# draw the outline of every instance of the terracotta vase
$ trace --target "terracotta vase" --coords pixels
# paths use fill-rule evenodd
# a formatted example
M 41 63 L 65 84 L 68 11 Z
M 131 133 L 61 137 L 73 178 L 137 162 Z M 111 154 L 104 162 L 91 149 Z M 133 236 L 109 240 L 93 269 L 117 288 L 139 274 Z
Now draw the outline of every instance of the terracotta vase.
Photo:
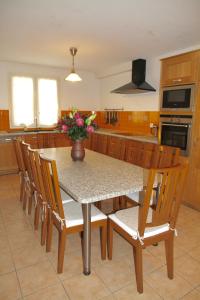
M 83 160 L 85 156 L 85 150 L 83 144 L 83 140 L 76 140 L 75 142 L 74 140 L 71 151 L 71 156 L 74 161 L 83 161 Z

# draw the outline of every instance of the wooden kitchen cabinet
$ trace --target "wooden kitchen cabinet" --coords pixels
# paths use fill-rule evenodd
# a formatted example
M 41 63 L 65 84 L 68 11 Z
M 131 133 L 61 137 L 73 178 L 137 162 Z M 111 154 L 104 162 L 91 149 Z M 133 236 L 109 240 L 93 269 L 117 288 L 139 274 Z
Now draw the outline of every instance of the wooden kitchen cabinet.
M 68 136 L 64 133 L 59 133 L 55 134 L 55 138 L 54 136 L 55 139 L 54 144 L 55 142 L 55 147 L 64 147 L 71 146 L 71 142 L 72 143 Z
M 108 140 L 107 155 L 111 156 L 111 157 L 119 159 L 124 160 L 125 156 L 126 140 L 122 138 L 112 136 L 108 136 Z
M 91 149 L 94 151 L 96 151 L 103 154 L 107 154 L 107 148 L 108 136 L 103 134 L 93 133 L 91 137 Z
M 34 149 L 38 149 L 38 135 L 36 134 L 28 134 L 23 136 L 23 140 L 28 144 L 30 144 L 31 148 Z
M 0 140 L 0 175 L 15 173 L 19 172 L 18 171 L 18 167 L 17 160 L 15 153 L 14 145 L 11 139 L 9 137 L 8 139 L 4 138 L 6 139 Z
M 199 51 L 193 51 L 195 52 L 191 52 L 172 57 L 167 58 L 162 60 L 161 75 L 161 86 L 169 86 L 186 84 L 190 84 L 195 83 L 198 79 L 198 61 Z
M 92 139 L 91 134 L 87 137 L 89 138 L 84 139 L 83 142 L 84 148 L 89 149 L 90 151 L 91 147 Z
M 188 157 L 189 161 L 189 168 L 184 192 L 183 201 L 190 206 L 200 211 L 200 84 L 199 82 L 196 86 L 196 92 L 197 90 L 196 98 L 196 102 L 195 109 L 193 117 L 192 132 L 192 139 L 191 143 L 190 156 Z

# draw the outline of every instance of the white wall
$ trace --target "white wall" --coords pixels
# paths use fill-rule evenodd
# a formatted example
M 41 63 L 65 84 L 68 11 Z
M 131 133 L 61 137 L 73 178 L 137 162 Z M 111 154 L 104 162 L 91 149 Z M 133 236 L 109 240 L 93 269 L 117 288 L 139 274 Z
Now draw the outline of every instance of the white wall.
M 139 94 L 135 94 L 127 95 L 110 93 L 110 91 L 130 82 L 132 77 L 131 72 L 132 63 L 131 62 L 123 64 L 111 69 L 106 71 L 104 74 L 99 76 L 100 81 L 101 103 L 101 109 L 108 108 L 123 108 L 124 110 L 135 111 L 159 111 L 159 92 L 160 70 L 160 62 L 159 58 L 152 58 L 146 60 L 146 81 L 153 86 L 156 90 L 156 92 L 151 92 Z
M 159 95 L 160 73 L 160 59 L 199 49 L 200 49 L 200 45 L 195 45 L 184 49 L 180 49 L 176 51 L 165 53 L 163 55 L 152 58 L 146 58 L 146 81 L 153 86 L 157 91 L 148 93 L 140 94 L 125 95 L 121 94 L 113 94 L 109 92 L 131 81 L 131 69 L 132 65 L 131 61 L 114 67 L 110 69 L 106 70 L 102 73 L 97 75 L 100 80 L 101 106 L 102 111 L 105 108 L 123 108 L 124 110 L 135 111 L 159 111 Z
M 72 83 L 64 80 L 69 71 L 67 69 L 36 65 L 0 61 L 0 109 L 9 109 L 9 88 L 10 78 L 11 74 L 18 75 L 22 74 L 23 75 L 39 76 L 50 77 L 56 77 L 59 81 L 59 96 L 60 106 L 61 110 L 66 110 L 72 107 L 76 107 L 80 109 L 89 110 L 98 110 L 100 106 L 100 83 L 93 73 L 81 71 L 79 73 L 83 80 L 82 82 Z M 48 98 L 47 101 L 48 104 Z

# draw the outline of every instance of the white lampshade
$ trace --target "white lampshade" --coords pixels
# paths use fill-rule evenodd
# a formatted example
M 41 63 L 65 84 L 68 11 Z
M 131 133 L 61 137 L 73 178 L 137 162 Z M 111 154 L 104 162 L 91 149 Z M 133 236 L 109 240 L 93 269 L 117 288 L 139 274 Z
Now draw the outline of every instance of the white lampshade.
M 64 79 L 68 81 L 75 82 L 82 81 L 81 77 L 76 73 L 74 72 L 72 72 Z
M 73 47 L 71 47 L 70 50 L 70 52 L 72 56 L 72 68 L 70 74 L 64 79 L 71 82 L 75 82 L 82 81 L 81 77 L 75 72 L 74 63 L 74 56 L 75 56 L 77 52 L 77 48 Z

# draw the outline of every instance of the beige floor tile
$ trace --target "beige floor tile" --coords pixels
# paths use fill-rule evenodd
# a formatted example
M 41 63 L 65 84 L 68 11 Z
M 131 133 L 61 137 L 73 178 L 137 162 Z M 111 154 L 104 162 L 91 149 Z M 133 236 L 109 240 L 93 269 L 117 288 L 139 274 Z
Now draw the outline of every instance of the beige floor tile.
M 13 250 L 12 251 L 13 258 L 16 270 L 17 269 L 18 269 L 26 267 L 37 263 L 40 261 L 45 259 L 45 249 L 39 245 L 39 244 L 36 240 L 35 242 L 31 240 L 25 247 L 21 248 L 17 248 Z
M 193 290 L 183 297 L 181 300 L 200 300 L 200 290 L 195 289 Z
M 111 294 L 101 299 L 102 300 L 116 300 L 116 299 L 113 294 Z
M 51 265 L 48 261 L 45 260 L 32 266 L 18 270 L 17 272 L 23 296 L 36 292 L 39 289 L 54 285 L 58 283 L 58 279 L 56 274 Z
M 102 280 L 109 289 L 113 292 L 117 290 L 134 281 L 135 280 L 134 269 L 130 267 L 130 264 L 124 259 L 126 258 L 123 258 L 119 261 L 107 261 L 107 263 L 100 266 L 98 266 L 94 268 L 96 273 Z
M 194 259 L 188 255 L 184 255 L 184 256 L 180 258 L 175 261 L 175 270 L 186 280 L 194 287 L 200 285 L 200 263 L 195 259 Z
M 23 220 L 16 220 L 18 221 L 11 223 L 10 221 L 10 223 L 6 225 L 6 230 L 8 234 L 9 235 L 16 234 L 16 232 L 19 234 L 23 234 L 23 232 L 28 230 L 32 230 L 32 228 L 30 224 L 26 219 L 21 219 Z
M 147 251 L 151 253 L 154 256 L 162 261 L 162 263 L 166 264 L 165 247 L 164 242 L 161 242 L 157 245 L 159 246 L 151 246 L 147 247 Z M 174 246 L 174 258 L 177 258 L 182 256 L 187 253 L 186 252 L 176 244 Z
M 11 272 L 15 270 L 14 265 L 14 264 L 11 253 L 10 252 L 9 247 L 8 247 L 4 246 L 6 247 L 1 247 L 0 250 L 0 275 L 2 275 L 2 274 Z
M 125 287 L 114 293 L 114 299 L 119 300 L 130 300 L 134 299 L 135 300 L 139 299 L 144 300 L 157 300 L 162 299 L 149 285 L 144 282 L 143 289 L 144 287 L 144 291 L 143 294 L 139 294 L 137 290 L 136 284 L 131 284 Z
M 73 253 L 65 254 L 64 261 L 63 269 L 63 273 L 57 275 L 62 280 L 64 280 L 76 275 L 82 274 L 83 268 L 82 256 L 80 252 L 79 251 Z M 52 261 L 53 266 L 56 273 L 57 267 L 57 254 Z
M 21 248 L 26 248 L 26 246 L 31 242 L 29 241 L 34 241 L 34 242 L 39 244 L 39 242 L 36 235 L 33 230 L 26 230 L 21 233 L 21 232 L 17 234 L 15 232 L 11 234 L 8 235 L 8 238 L 11 249 L 14 251 L 18 248 L 23 249 Z
M 16 300 L 21 298 L 21 294 L 20 287 L 18 282 L 17 277 L 15 272 L 11 272 L 13 273 L 10 273 L 0 276 L 0 300 Z
M 192 257 L 200 262 L 200 246 L 199 246 L 197 247 L 196 247 L 192 249 L 187 253 L 191 256 L 192 256 Z
M 37 291 L 37 292 L 26 297 L 24 297 L 24 300 L 67 300 L 69 299 L 62 285 L 62 284 L 58 283 L 60 284 L 54 285 L 53 286 Z
M 63 282 L 65 289 L 71 300 L 91 300 L 100 299 L 106 296 L 110 293 L 109 291 L 95 273 L 93 273 L 89 275 L 91 276 L 86 276 L 82 274 L 71 278 L 64 281 Z
M 190 290 L 191 292 L 192 287 L 186 280 L 182 278 L 179 274 L 175 273 L 174 278 L 175 279 L 171 280 L 167 277 L 167 273 L 166 266 L 163 266 L 163 267 L 145 276 L 145 280 L 159 295 L 165 299 L 169 300 L 174 299 L 179 299 L 189 292 Z

